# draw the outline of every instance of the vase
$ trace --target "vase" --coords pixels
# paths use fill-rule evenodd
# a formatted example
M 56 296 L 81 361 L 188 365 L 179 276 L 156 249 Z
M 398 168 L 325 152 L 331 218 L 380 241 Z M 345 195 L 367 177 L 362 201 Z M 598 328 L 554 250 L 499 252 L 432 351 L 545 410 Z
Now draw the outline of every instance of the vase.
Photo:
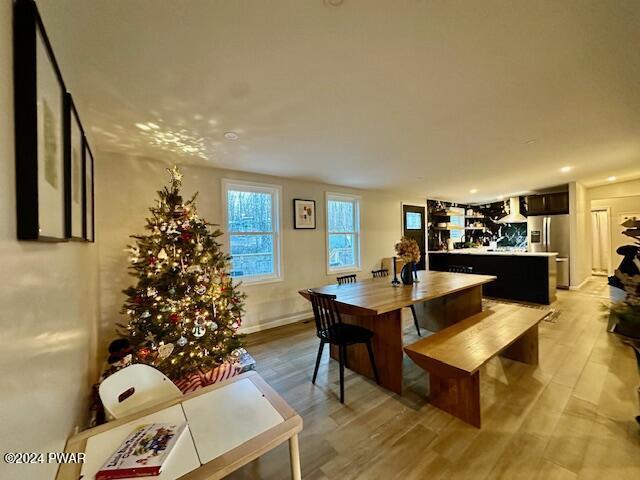
M 403 267 L 401 271 L 401 279 L 404 285 L 411 285 L 414 283 L 413 272 L 413 267 L 414 263 L 412 262 L 407 262 Z

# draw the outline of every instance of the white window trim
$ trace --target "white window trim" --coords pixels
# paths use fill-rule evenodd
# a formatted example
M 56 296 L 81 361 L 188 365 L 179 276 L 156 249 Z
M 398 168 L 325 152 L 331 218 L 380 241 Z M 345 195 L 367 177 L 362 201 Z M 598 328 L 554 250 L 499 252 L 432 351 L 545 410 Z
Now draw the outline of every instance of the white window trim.
M 272 194 L 272 217 L 275 228 L 273 233 L 274 241 L 274 266 L 275 272 L 272 274 L 234 277 L 235 281 L 242 282 L 242 285 L 254 285 L 280 282 L 284 280 L 284 276 L 282 260 L 282 186 L 278 185 L 223 178 L 221 191 L 222 201 L 222 223 L 224 235 L 223 234 L 222 242 L 226 252 L 230 254 L 230 237 L 231 233 L 228 229 L 228 215 L 227 192 L 235 187 L 244 191 L 249 191 L 267 193 Z
M 325 239 L 326 271 L 327 275 L 343 273 L 358 272 L 362 271 L 361 264 L 361 230 L 360 226 L 361 220 L 361 196 L 327 191 L 325 194 Z M 356 265 L 336 268 L 329 265 L 329 212 L 328 203 L 330 199 L 350 201 L 355 203 L 354 215 L 356 220 L 354 233 L 356 237 L 355 246 Z

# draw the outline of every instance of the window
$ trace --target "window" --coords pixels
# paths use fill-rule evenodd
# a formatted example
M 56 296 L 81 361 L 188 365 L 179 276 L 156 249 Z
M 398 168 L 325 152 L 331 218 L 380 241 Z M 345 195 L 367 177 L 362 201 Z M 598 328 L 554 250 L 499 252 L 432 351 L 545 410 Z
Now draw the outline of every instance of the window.
M 407 211 L 405 215 L 405 228 L 408 230 L 418 230 L 422 229 L 422 215 L 417 212 L 409 212 Z
M 280 246 L 280 198 L 281 188 L 277 186 L 223 180 L 223 203 L 225 207 L 228 250 L 231 256 L 231 277 L 242 279 L 244 284 L 278 280 L 281 279 Z
M 328 273 L 356 270 L 360 268 L 359 207 L 359 197 L 342 194 L 327 193 L 326 199 L 327 217 L 327 243 Z

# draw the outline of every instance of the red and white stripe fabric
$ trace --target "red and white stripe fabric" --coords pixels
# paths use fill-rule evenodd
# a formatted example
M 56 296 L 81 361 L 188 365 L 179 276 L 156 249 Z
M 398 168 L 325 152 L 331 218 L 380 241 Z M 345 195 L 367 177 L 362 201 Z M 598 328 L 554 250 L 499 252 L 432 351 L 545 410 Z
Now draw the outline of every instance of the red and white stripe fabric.
M 224 362 L 224 363 L 217 367 L 206 371 L 201 370 L 174 381 L 177 387 L 185 394 L 206 386 L 212 384 L 231 378 L 241 373 L 243 368 L 241 364 L 237 363 Z

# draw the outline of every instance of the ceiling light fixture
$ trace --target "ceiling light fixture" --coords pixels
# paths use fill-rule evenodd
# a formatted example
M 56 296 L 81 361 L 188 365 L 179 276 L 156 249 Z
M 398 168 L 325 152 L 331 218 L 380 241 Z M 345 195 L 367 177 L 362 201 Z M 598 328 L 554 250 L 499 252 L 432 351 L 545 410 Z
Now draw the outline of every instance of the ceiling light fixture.
M 228 140 L 236 140 L 240 137 L 239 136 L 236 132 L 230 131 L 224 133 L 224 138 Z
M 570 166 L 565 166 L 560 169 L 560 171 L 563 173 L 567 173 L 571 171 L 572 169 L 572 167 Z
M 617 178 L 616 176 L 610 176 L 606 179 L 610 182 L 612 182 L 618 179 Z
M 478 192 L 479 191 L 475 188 L 471 188 L 473 189 L 469 190 L 469 193 L 474 194 Z
M 497 198 L 497 200 L 501 201 L 504 200 L 504 195 L 499 195 Z

